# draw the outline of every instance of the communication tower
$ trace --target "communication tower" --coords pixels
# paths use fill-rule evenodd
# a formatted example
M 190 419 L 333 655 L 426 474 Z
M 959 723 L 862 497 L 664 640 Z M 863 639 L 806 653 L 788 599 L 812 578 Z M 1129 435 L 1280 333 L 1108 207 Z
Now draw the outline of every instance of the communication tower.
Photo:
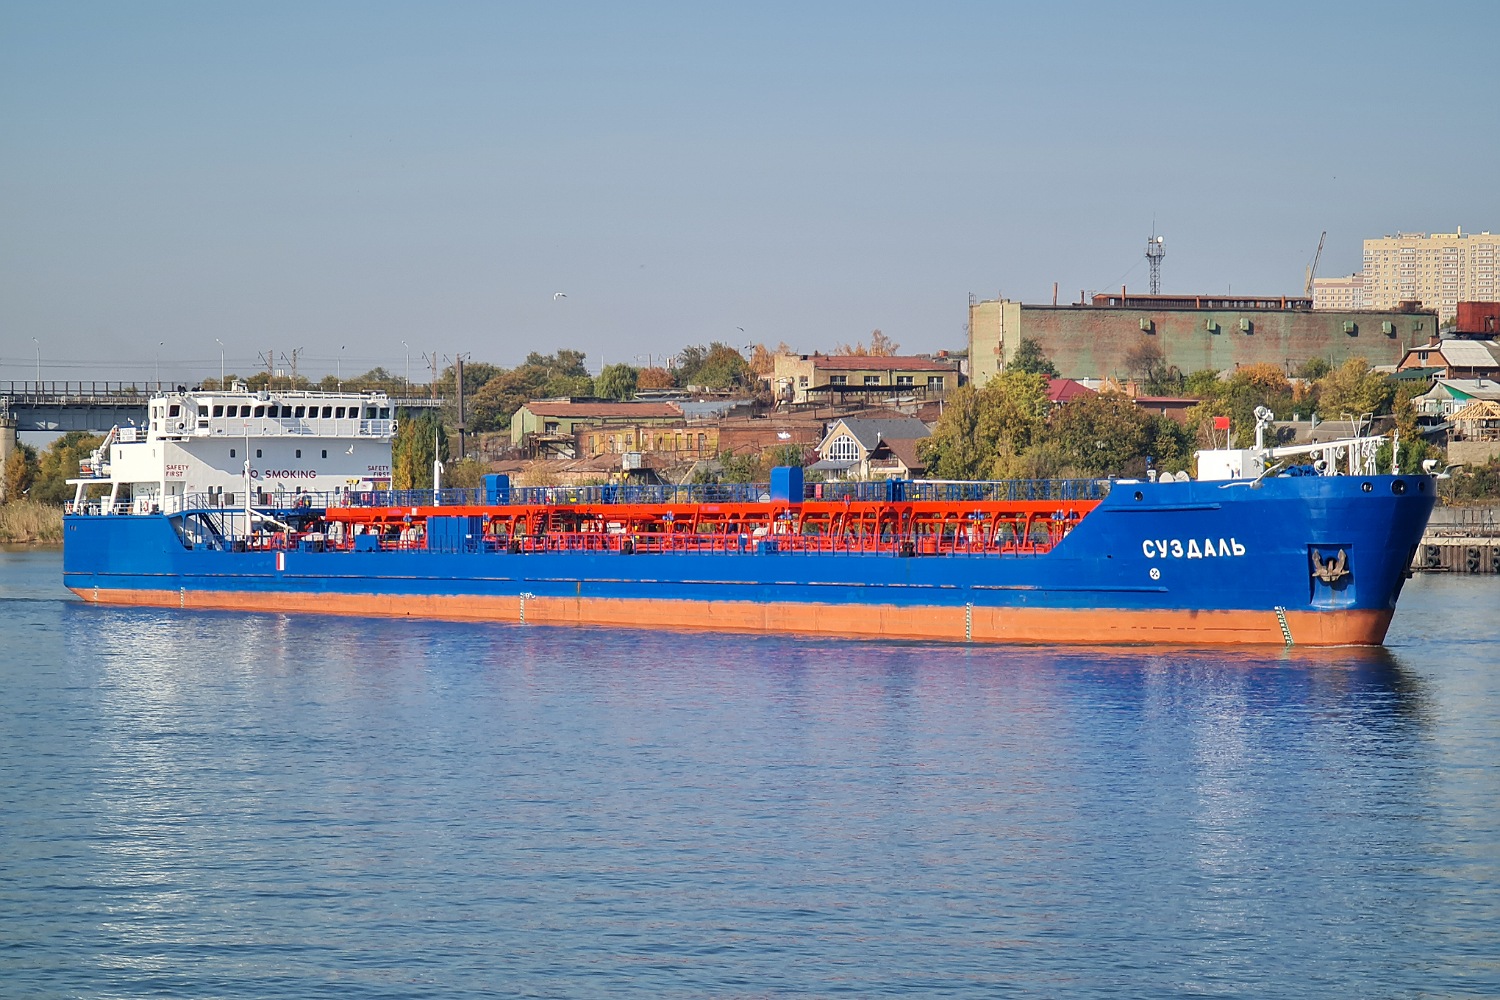
M 1164 237 L 1153 233 L 1148 239 L 1145 253 L 1150 269 L 1150 294 L 1155 295 L 1160 294 L 1160 276 L 1161 262 L 1165 255 Z

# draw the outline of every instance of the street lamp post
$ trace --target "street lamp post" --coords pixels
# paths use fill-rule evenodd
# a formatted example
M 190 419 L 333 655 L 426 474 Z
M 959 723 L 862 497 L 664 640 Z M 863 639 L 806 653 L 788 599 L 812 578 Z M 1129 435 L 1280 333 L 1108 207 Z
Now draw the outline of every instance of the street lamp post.
M 219 391 L 224 391 L 225 371 L 225 346 L 220 338 L 215 338 L 215 342 L 221 347 L 221 376 L 219 382 Z
M 40 347 L 39 342 L 36 337 L 32 337 L 33 342 L 36 347 L 36 373 L 37 393 L 40 394 L 41 390 L 40 365 Z
M 402 343 L 405 350 L 405 379 L 404 394 L 410 396 L 410 353 L 409 344 L 402 339 Z
M 342 390 L 341 366 L 342 356 L 345 346 L 341 344 L 340 349 L 340 353 L 336 362 L 336 377 L 339 389 Z
M 158 347 L 158 351 L 156 352 L 155 369 L 156 390 L 159 394 L 161 390 L 160 373 L 160 349 L 164 346 L 164 342 L 159 342 Z

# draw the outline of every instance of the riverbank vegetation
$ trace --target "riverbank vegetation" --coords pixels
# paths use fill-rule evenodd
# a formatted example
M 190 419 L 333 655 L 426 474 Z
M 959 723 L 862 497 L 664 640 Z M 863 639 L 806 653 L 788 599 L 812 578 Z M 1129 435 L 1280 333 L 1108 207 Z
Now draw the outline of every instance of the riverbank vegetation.
M 0 543 L 45 544 L 59 544 L 62 540 L 62 508 L 29 499 L 22 499 L 0 505 Z

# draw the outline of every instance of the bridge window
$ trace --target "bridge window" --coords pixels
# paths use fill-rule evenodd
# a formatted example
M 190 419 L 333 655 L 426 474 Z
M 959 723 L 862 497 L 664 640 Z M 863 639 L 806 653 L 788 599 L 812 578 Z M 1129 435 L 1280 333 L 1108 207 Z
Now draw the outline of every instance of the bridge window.
M 222 404 L 213 406 L 212 411 L 212 417 L 222 417 L 224 412 L 224 408 Z
M 330 418 L 332 415 L 332 406 L 323 406 L 322 409 L 322 418 Z
M 265 413 L 265 408 L 262 404 L 254 407 L 253 417 L 263 417 Z
M 175 417 L 181 415 L 181 409 L 180 405 L 175 403 L 170 405 L 169 410 L 169 416 Z
M 340 406 L 336 408 L 334 414 L 335 418 L 340 419 L 345 418 L 345 407 Z
M 293 417 L 299 418 L 303 417 L 305 413 L 305 406 L 300 405 L 295 407 Z
M 379 411 L 379 419 L 389 419 L 390 415 L 390 407 L 382 407 Z

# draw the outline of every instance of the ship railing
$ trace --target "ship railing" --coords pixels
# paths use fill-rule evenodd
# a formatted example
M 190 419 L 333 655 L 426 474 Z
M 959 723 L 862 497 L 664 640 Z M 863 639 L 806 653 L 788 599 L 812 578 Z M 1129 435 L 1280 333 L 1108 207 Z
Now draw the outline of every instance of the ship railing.
M 431 490 L 392 490 L 355 492 L 347 498 L 348 505 L 369 507 L 490 506 L 643 505 L 738 503 L 769 503 L 773 497 L 766 484 L 706 484 L 662 485 L 606 484 L 583 486 L 484 488 Z M 1041 479 L 968 482 L 894 479 L 876 482 L 833 482 L 805 484 L 802 500 L 820 501 L 902 502 L 907 501 L 1077 501 L 1100 500 L 1109 493 L 1110 481 L 1095 479 Z
M 568 532 L 528 536 L 487 536 L 473 544 L 472 550 L 516 553 L 591 553 L 689 555 L 714 554 L 778 554 L 782 553 L 908 557 L 939 556 L 1000 556 L 1045 555 L 1061 538 L 1040 534 L 1030 539 L 1015 534 L 997 539 L 965 534 L 927 535 L 774 535 L 665 532 Z M 382 541 L 382 548 L 423 548 L 422 542 L 404 539 Z
M 117 502 L 112 505 L 105 499 L 92 499 L 81 502 L 67 501 L 64 505 L 64 512 L 71 515 L 84 516 L 123 515 L 132 513 L 132 505 L 130 501 Z

